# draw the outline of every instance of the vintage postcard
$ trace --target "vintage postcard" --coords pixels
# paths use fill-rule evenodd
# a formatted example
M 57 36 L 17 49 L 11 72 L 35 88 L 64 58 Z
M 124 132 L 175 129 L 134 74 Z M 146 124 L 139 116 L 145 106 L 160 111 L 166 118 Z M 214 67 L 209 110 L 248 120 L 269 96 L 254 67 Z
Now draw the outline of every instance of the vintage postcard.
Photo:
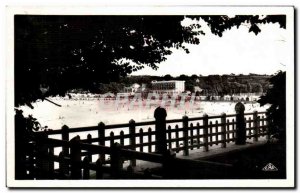
M 295 170 L 294 69 L 294 8 L 290 6 L 268 6 L 242 7 L 216 6 L 211 7 L 191 6 L 168 6 L 116 7 L 7 7 L 7 35 L 6 108 L 7 186 L 11 188 L 18 187 L 56 187 L 131 188 L 205 188 L 238 187 L 293 188 L 295 184 Z

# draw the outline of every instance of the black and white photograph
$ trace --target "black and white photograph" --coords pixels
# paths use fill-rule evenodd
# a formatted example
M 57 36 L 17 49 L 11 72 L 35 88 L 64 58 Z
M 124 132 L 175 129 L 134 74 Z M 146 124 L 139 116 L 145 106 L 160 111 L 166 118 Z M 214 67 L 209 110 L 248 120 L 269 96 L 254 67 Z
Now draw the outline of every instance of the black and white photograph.
M 138 9 L 117 7 L 64 8 L 39 7 L 9 7 L 7 23 L 9 34 L 7 74 L 6 123 L 6 171 L 8 187 L 108 187 L 112 188 L 159 187 L 213 188 L 220 187 L 295 187 L 294 103 L 294 8 L 290 6 L 222 7 L 179 7 L 142 7 Z

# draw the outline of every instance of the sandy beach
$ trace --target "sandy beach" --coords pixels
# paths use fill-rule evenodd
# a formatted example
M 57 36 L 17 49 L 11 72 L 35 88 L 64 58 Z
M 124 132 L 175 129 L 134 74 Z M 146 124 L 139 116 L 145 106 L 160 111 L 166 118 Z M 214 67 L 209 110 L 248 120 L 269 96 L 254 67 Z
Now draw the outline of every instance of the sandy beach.
M 25 106 L 21 107 L 25 116 L 30 114 L 38 120 L 42 126 L 49 126 L 47 127 L 54 130 L 59 129 L 64 125 L 68 125 L 70 127 L 77 127 L 92 126 L 96 125 L 100 122 L 104 122 L 106 124 L 128 123 L 132 118 L 137 122 L 154 120 L 153 114 L 156 107 L 160 106 L 161 103 L 156 101 L 151 101 L 149 106 L 140 106 L 140 101 L 136 101 L 131 104 L 125 101 L 119 101 L 117 105 L 115 100 L 106 100 L 108 101 L 94 99 L 86 100 L 81 100 L 65 99 L 56 97 L 51 99 L 54 102 L 61 105 L 61 107 L 56 106 L 46 101 L 39 101 L 33 104 L 34 109 Z M 167 119 L 173 119 L 182 118 L 185 114 L 189 117 L 200 117 L 205 113 L 210 116 L 219 115 L 222 113 L 231 114 L 235 113 L 234 109 L 236 102 L 206 101 L 195 101 L 193 105 L 188 102 L 181 106 L 179 104 L 176 106 L 170 106 L 170 103 L 165 102 L 165 107 L 167 111 Z M 259 103 L 245 103 L 245 112 L 264 111 L 269 107 L 267 106 L 260 107 Z

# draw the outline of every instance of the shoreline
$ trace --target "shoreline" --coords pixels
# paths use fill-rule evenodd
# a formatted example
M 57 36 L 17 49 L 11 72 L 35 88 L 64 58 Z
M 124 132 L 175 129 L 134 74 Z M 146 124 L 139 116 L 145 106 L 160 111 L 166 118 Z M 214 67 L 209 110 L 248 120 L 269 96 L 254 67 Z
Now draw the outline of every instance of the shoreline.
M 100 105 L 98 100 L 66 100 L 56 99 L 54 101 L 62 105 L 62 107 L 58 107 L 48 102 L 37 102 L 33 104 L 34 110 L 24 106 L 18 108 L 23 110 L 25 116 L 31 115 L 39 121 L 42 126 L 48 126 L 49 129 L 60 129 L 63 125 L 67 125 L 70 127 L 80 127 L 97 125 L 100 121 L 106 124 L 128 123 L 132 118 L 137 122 L 150 121 L 154 120 L 153 114 L 155 109 L 159 105 L 155 103 L 151 104 L 146 108 L 139 108 L 140 101 L 138 101 L 130 108 L 126 103 L 122 104 L 117 109 L 112 100 L 107 100 L 106 108 Z M 221 101 L 196 101 L 192 106 L 187 102 L 180 106 L 174 107 L 165 106 L 167 113 L 167 120 L 181 118 L 185 115 L 191 117 L 200 117 L 205 113 L 210 116 L 219 115 L 222 113 L 231 114 L 235 114 L 234 107 L 237 102 Z M 259 103 L 245 103 L 245 112 L 264 111 L 268 108 L 268 106 L 260 107 Z

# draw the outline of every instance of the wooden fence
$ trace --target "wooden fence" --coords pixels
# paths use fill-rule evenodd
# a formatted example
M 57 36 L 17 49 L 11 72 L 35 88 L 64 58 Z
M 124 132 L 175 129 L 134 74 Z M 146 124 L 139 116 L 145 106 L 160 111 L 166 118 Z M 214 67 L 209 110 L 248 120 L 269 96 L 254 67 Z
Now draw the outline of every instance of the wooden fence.
M 127 149 L 123 149 L 117 142 L 111 147 L 89 144 L 80 142 L 80 138 L 76 137 L 69 141 L 45 138 L 45 136 L 40 135 L 37 141 L 38 149 L 34 154 L 35 160 L 34 164 L 37 165 L 29 171 L 33 179 L 113 179 L 171 179 L 176 177 L 173 173 L 175 168 L 185 165 L 202 171 L 209 168 L 210 172 L 217 173 L 221 170 L 228 174 L 233 169 L 233 165 L 220 163 L 205 161 L 188 160 L 184 159 L 176 158 L 176 155 L 169 151 L 165 154 L 159 154 L 139 152 Z M 133 167 L 130 165 L 124 168 L 123 164 L 125 159 L 136 159 L 161 164 L 161 170 L 158 174 L 154 174 L 146 170 L 142 172 L 135 172 Z M 91 155 L 100 153 L 110 155 L 110 163 L 108 164 L 102 163 L 100 158 L 95 162 L 91 162 L 90 157 Z M 69 147 L 70 153 L 67 157 L 62 151 L 58 156 L 53 154 L 53 148 L 58 146 Z M 54 166 L 54 162 L 59 163 L 59 167 L 55 170 Z
M 91 169 L 95 172 L 95 178 L 103 178 L 104 173 L 108 172 L 112 178 L 120 178 L 123 169 L 123 163 L 126 159 L 131 161 L 127 170 L 127 174 L 133 178 L 133 169 L 136 165 L 136 160 L 142 160 L 164 164 L 169 159 L 168 155 L 171 150 L 177 153 L 182 152 L 183 156 L 188 156 L 191 150 L 202 148 L 204 152 L 209 150 L 212 145 L 220 145 L 221 148 L 226 148 L 227 144 L 233 142 L 238 142 L 237 138 L 245 138 L 241 140 L 252 139 L 255 143 L 261 135 L 269 138 L 268 131 L 268 123 L 264 112 L 243 113 L 243 111 L 236 114 L 215 116 L 204 115 L 203 117 L 190 118 L 185 116 L 181 119 L 165 120 L 166 116 L 158 115 L 155 121 L 145 122 L 136 122 L 132 120 L 125 124 L 106 125 L 101 121 L 97 126 L 77 128 L 70 128 L 63 126 L 61 130 L 54 130 L 43 132 L 35 132 L 36 138 L 33 143 L 32 155 L 27 155 L 26 159 L 31 161 L 28 171 L 30 178 L 45 179 L 54 178 L 89 179 Z M 55 167 L 54 162 L 58 163 L 58 167 Z M 244 132 L 244 137 L 239 133 Z M 242 119 L 237 118 L 242 115 Z M 55 153 L 59 150 L 59 154 Z
M 183 152 L 184 155 L 188 155 L 190 150 L 203 147 L 204 151 L 208 151 L 210 146 L 215 145 L 222 144 L 222 147 L 226 147 L 226 144 L 230 142 L 234 142 L 236 138 L 236 114 L 227 115 L 223 114 L 219 116 L 207 116 L 192 118 L 185 116 L 182 119 L 166 120 L 166 140 L 168 148 L 178 152 Z M 156 143 L 155 138 L 160 128 L 155 128 L 156 121 L 144 122 L 137 123 L 132 119 L 128 124 L 105 125 L 104 123 L 100 122 L 98 126 L 91 127 L 69 128 L 67 126 L 63 126 L 61 130 L 56 130 L 44 132 L 48 137 L 60 135 L 62 140 L 66 141 L 70 141 L 70 135 L 75 136 L 81 133 L 93 132 L 97 132 L 96 137 L 89 134 L 86 135 L 86 139 L 81 139 L 81 142 L 92 144 L 96 144 L 104 146 L 110 146 L 116 142 L 118 142 L 122 147 L 142 152 L 156 152 L 155 147 Z M 267 135 L 267 121 L 265 116 L 265 112 L 256 112 L 252 113 L 245 113 L 246 133 L 248 139 L 253 139 L 253 141 L 257 141 L 259 137 Z

